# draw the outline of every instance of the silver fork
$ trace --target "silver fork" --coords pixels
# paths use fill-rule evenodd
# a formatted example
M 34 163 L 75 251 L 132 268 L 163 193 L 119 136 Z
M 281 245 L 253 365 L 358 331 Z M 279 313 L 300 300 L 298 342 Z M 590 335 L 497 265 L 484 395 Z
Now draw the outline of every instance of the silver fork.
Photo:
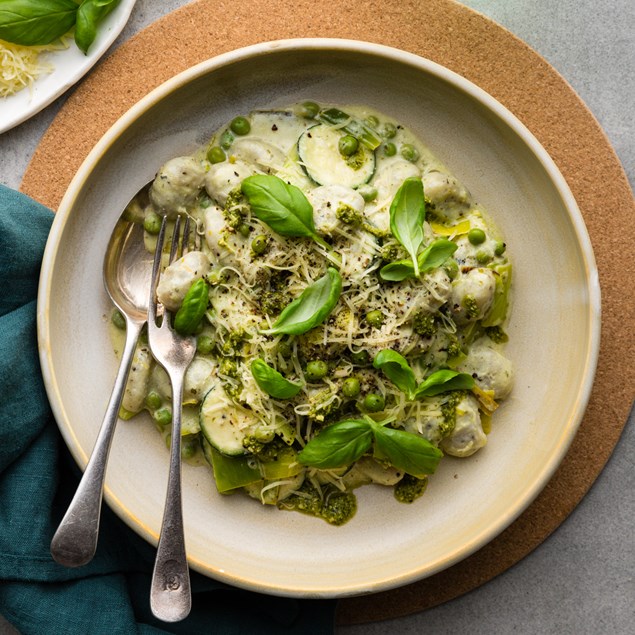
M 157 301 L 156 290 L 160 273 L 167 221 L 164 217 L 159 234 L 154 258 L 147 327 L 149 347 L 155 359 L 167 372 L 171 381 L 173 406 L 170 463 L 166 500 L 153 574 L 150 597 L 151 610 L 156 617 L 169 623 L 184 619 L 191 611 L 191 592 L 184 537 L 181 486 L 181 421 L 184 375 L 195 354 L 196 346 L 194 337 L 181 335 L 172 329 L 169 312 Z M 181 217 L 177 216 L 174 227 L 169 262 L 173 263 L 179 252 L 179 241 Z M 186 219 L 181 244 L 181 253 L 187 252 L 190 219 Z M 157 317 L 162 318 L 158 326 Z

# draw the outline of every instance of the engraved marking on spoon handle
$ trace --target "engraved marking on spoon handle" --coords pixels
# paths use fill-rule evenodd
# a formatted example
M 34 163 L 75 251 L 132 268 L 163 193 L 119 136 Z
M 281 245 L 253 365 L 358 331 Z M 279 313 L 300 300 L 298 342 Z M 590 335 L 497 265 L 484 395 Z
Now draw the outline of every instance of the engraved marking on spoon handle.
M 125 347 L 110 399 L 89 461 L 74 497 L 52 540 L 50 550 L 55 561 L 67 567 L 77 567 L 88 563 L 94 556 L 97 543 L 104 479 L 108 457 L 136 345 L 144 322 L 140 323 L 132 320 L 127 320 Z
M 167 493 L 164 513 L 152 579 L 150 598 L 151 609 L 155 617 L 166 622 L 175 622 L 186 618 L 191 609 L 191 594 L 189 573 L 186 555 L 183 524 L 181 484 L 181 407 L 183 391 L 183 372 L 171 374 L 173 402 L 174 406 L 172 428 L 170 462 Z

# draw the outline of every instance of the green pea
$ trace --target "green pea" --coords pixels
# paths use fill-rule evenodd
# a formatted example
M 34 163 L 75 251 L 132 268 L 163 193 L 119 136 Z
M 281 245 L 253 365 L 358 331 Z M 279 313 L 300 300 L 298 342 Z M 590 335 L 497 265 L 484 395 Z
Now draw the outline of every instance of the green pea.
M 285 341 L 281 341 L 278 345 L 278 352 L 282 357 L 284 359 L 289 359 L 292 355 L 293 349 L 289 342 Z
M 501 256 L 505 253 L 506 249 L 506 243 L 502 241 L 497 241 L 494 252 L 496 256 Z
M 370 362 L 370 354 L 365 350 L 360 350 L 351 354 L 351 361 L 354 365 L 361 366 L 367 366 Z
M 112 313 L 111 318 L 113 325 L 117 328 L 121 330 L 126 330 L 126 322 L 124 317 L 119 310 L 115 309 Z
M 257 255 L 261 255 L 265 252 L 267 248 L 268 240 L 265 235 L 258 235 L 252 240 L 251 247 L 252 251 Z
M 219 146 L 213 146 L 208 149 L 207 154 L 207 158 L 209 162 L 213 164 L 220 163 L 226 160 L 226 154 L 223 148 Z
M 452 259 L 448 259 L 444 265 L 444 268 L 446 272 L 451 279 L 455 279 L 459 272 L 459 266 L 456 260 Z
M 357 190 L 360 195 L 361 195 L 365 202 L 369 202 L 375 199 L 378 193 L 376 188 L 367 184 L 365 184 L 360 186 Z
M 158 235 L 162 223 L 162 219 L 157 213 L 150 209 L 145 215 L 143 225 L 145 231 L 149 234 L 154 235 Z
M 383 410 L 385 406 L 385 399 L 381 394 L 377 393 L 369 393 L 364 397 L 363 404 L 364 409 L 370 412 L 378 412 Z
M 307 381 L 314 382 L 318 381 L 322 379 L 327 375 L 328 371 L 328 367 L 327 363 L 321 360 L 316 360 L 308 363 L 306 367 L 305 374 Z
M 181 441 L 181 459 L 191 459 L 196 454 L 198 447 L 198 435 L 193 434 L 182 436 Z
M 341 390 L 343 395 L 348 398 L 353 398 L 358 396 L 361 389 L 359 379 L 356 377 L 348 377 L 342 384 Z
M 377 117 L 373 115 L 367 117 L 364 121 L 364 122 L 368 127 L 373 128 L 377 128 L 379 125 L 379 121 Z
M 369 325 L 379 329 L 383 323 L 384 317 L 381 311 L 377 310 L 373 310 L 366 314 L 366 320 Z
M 148 408 L 154 411 L 161 407 L 163 401 L 161 396 L 158 392 L 154 391 L 150 391 L 145 398 L 145 403 Z
M 397 151 L 396 145 L 391 142 L 387 142 L 384 146 L 383 150 L 385 155 L 390 157 L 395 155 Z
M 417 161 L 419 157 L 419 153 L 417 149 L 411 144 L 403 144 L 400 151 L 402 157 L 408 161 L 413 162 Z
M 395 125 L 391 123 L 387 122 L 382 125 L 381 134 L 384 138 L 391 139 L 395 137 L 397 133 L 397 129 Z
M 222 149 L 227 150 L 230 148 L 234 140 L 234 136 L 229 130 L 225 130 L 222 134 L 220 140 L 220 145 Z
M 476 255 L 476 259 L 479 264 L 486 264 L 491 261 L 491 256 L 489 252 L 485 250 L 479 250 Z
M 155 411 L 153 416 L 155 421 L 158 425 L 163 427 L 169 425 L 172 421 L 172 413 L 170 409 L 166 407 L 159 409 Z
M 339 152 L 344 156 L 351 156 L 358 150 L 359 144 L 358 140 L 354 136 L 350 135 L 344 135 L 339 139 L 338 146 Z
M 249 122 L 246 118 L 242 116 L 238 116 L 233 119 L 230 124 L 230 129 L 237 135 L 242 136 L 247 135 L 250 131 L 251 127 Z
M 320 109 L 319 105 L 315 102 L 311 101 L 307 101 L 302 103 L 299 109 L 299 113 L 301 117 L 308 119 L 314 119 L 317 115 Z
M 203 193 L 199 196 L 198 203 L 200 207 L 205 209 L 209 207 L 212 203 L 212 202 L 211 198 L 206 194 L 208 193 Z
M 215 343 L 214 338 L 208 335 L 199 335 L 197 339 L 196 348 L 198 353 L 203 355 L 207 355 L 211 353 L 214 349 L 214 345 Z
M 246 223 L 242 223 L 238 226 L 237 231 L 245 238 L 249 236 L 251 230 L 249 225 Z
M 227 273 L 221 270 L 212 270 L 206 277 L 209 284 L 213 286 L 220 284 L 227 281 Z
M 485 232 L 481 229 L 477 228 L 472 228 L 468 233 L 468 238 L 469 242 L 473 245 L 477 245 L 482 244 L 486 240 L 486 236 Z

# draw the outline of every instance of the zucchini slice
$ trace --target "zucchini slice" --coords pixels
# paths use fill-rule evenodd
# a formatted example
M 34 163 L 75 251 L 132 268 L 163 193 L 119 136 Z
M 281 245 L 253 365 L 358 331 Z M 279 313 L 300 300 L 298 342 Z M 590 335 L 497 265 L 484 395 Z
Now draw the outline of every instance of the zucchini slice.
M 243 444 L 243 439 L 250 434 L 261 422 L 255 413 L 235 403 L 225 392 L 221 384 L 216 383 L 204 397 L 200 410 L 200 422 L 201 430 L 206 440 L 222 454 L 230 456 L 238 456 L 246 453 Z
M 349 157 L 344 157 L 340 152 L 338 146 L 339 140 L 346 133 L 327 124 L 318 124 L 304 131 L 298 141 L 298 154 L 300 162 L 307 175 L 316 183 L 320 185 L 329 185 L 340 184 L 354 189 L 367 182 L 371 179 L 375 171 L 375 153 L 365 145 L 361 144 L 356 152 Z

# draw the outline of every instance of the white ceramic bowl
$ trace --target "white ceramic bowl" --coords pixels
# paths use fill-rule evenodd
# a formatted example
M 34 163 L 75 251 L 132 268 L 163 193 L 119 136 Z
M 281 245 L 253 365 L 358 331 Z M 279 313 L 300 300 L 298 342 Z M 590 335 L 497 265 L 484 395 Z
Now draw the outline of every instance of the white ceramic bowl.
M 566 452 L 583 415 L 592 384 L 599 344 L 600 301 L 597 273 L 588 235 L 571 192 L 551 159 L 527 129 L 499 103 L 471 83 L 435 63 L 395 49 L 355 41 L 301 39 L 260 44 L 214 58 L 192 68 L 160 86 L 131 109 L 103 137 L 80 168 L 63 199 L 52 228 L 42 267 L 38 320 L 42 369 L 51 403 L 62 434 L 79 466 L 86 467 L 117 369 L 105 323 L 110 304 L 100 282 L 103 255 L 114 223 L 132 194 L 152 177 L 164 160 L 193 151 L 220 124 L 249 109 L 285 105 L 306 99 L 342 104 L 363 103 L 391 115 L 412 129 L 487 208 L 504 232 L 514 266 L 513 309 L 508 350 L 517 374 L 513 394 L 500 408 L 487 447 L 468 460 L 444 459 L 424 497 L 411 506 L 396 503 L 389 488 L 369 487 L 359 489 L 359 511 L 347 525 L 338 528 L 314 518 L 263 507 L 243 496 L 223 497 L 217 494 L 208 468 L 184 466 L 184 507 L 187 548 L 192 568 L 237 586 L 274 594 L 309 597 L 336 597 L 380 591 L 424 578 L 463 559 L 496 536 L 520 514 L 546 484 Z M 146 540 L 157 543 L 167 479 L 168 453 L 161 437 L 148 421 L 119 422 L 107 472 L 106 500 L 116 513 Z

